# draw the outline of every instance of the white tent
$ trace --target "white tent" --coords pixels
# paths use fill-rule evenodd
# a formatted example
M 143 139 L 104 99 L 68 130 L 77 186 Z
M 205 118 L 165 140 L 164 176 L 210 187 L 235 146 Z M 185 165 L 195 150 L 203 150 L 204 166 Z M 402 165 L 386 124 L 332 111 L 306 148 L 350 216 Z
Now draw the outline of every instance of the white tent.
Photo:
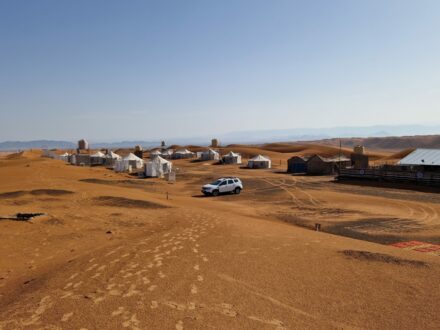
M 167 173 L 171 173 L 172 167 L 172 163 L 159 156 L 158 156 L 153 159 L 154 160 L 148 161 L 145 165 L 145 175 L 148 177 L 162 177 Z
M 242 158 L 240 154 L 230 151 L 230 152 L 223 156 L 223 163 L 226 164 L 241 164 L 242 162 Z
M 192 152 L 187 149 L 182 149 L 177 151 L 173 154 L 173 158 L 176 159 L 180 159 L 191 158 L 195 156 L 195 153 Z
M 161 155 L 161 152 L 159 150 L 155 150 L 151 152 L 150 153 L 150 158 L 152 159 L 156 157 Z
M 105 160 L 104 162 L 106 167 L 112 167 L 114 166 L 116 161 L 122 158 L 122 157 L 115 153 L 111 151 L 105 155 Z
M 170 159 L 172 156 L 174 152 L 172 149 L 169 149 L 165 150 L 165 151 L 161 153 L 161 157 L 168 159 Z
M 94 165 L 100 165 L 104 164 L 105 158 L 105 154 L 101 153 L 103 152 L 98 151 L 90 156 L 91 164 Z
M 257 155 L 249 160 L 248 163 L 248 167 L 251 168 L 257 168 L 255 169 L 262 168 L 271 168 L 271 160 L 268 158 L 261 155 Z
M 96 153 L 91 155 L 91 157 L 94 157 L 99 158 L 97 157 L 101 158 L 104 158 L 105 156 L 105 154 L 100 151 L 96 152 Z
M 69 153 L 65 152 L 67 153 L 65 153 L 59 156 L 59 159 L 63 161 L 68 162 L 69 160 L 69 155 L 70 157 Z
M 201 153 L 200 159 L 204 161 L 209 160 L 219 160 L 220 158 L 220 156 L 218 152 L 214 150 L 210 149 L 208 149 L 208 150 Z
M 108 159 L 119 159 L 123 158 L 121 156 L 117 154 L 112 151 L 111 151 L 106 155 L 104 156 Z
M 125 172 L 130 170 L 130 168 L 133 169 L 138 169 L 142 168 L 144 163 L 142 159 L 131 153 L 129 155 L 123 158 L 116 160 L 115 164 L 114 169 L 117 172 Z

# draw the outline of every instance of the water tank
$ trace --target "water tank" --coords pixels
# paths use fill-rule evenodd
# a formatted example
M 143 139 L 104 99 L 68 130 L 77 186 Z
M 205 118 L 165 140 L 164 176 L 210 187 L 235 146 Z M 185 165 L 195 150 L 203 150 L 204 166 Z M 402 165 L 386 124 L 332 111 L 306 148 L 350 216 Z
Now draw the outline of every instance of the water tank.
M 211 147 L 216 148 L 219 146 L 219 141 L 216 139 L 212 139 L 211 142 Z
M 358 145 L 357 144 L 354 148 L 354 153 L 357 154 L 364 154 L 365 150 L 364 146 Z
M 82 139 L 78 141 L 78 149 L 81 150 L 88 150 L 89 148 L 89 143 L 84 139 Z

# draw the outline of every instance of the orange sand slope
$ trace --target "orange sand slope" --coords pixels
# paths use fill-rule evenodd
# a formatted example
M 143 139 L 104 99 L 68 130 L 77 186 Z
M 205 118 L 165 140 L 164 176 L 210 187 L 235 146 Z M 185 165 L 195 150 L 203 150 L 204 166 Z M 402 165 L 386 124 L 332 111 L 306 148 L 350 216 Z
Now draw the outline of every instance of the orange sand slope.
M 28 222 L 0 220 L 0 329 L 308 329 L 359 329 L 436 329 L 440 323 L 439 256 L 390 246 L 397 243 L 414 241 L 440 244 L 440 197 L 436 194 L 392 189 L 336 184 L 331 177 L 298 177 L 280 173 L 289 154 L 270 151 L 275 158 L 273 170 L 248 170 L 233 166 L 224 166 L 180 160 L 174 162 L 178 180 L 174 185 L 158 179 L 140 179 L 101 168 L 74 167 L 59 161 L 37 157 L 33 154 L 0 159 L 0 217 L 23 212 L 46 213 Z M 245 188 L 242 194 L 207 198 L 200 196 L 200 185 L 221 175 L 238 175 L 244 180 Z M 324 233 L 310 230 L 316 221 L 321 223 Z

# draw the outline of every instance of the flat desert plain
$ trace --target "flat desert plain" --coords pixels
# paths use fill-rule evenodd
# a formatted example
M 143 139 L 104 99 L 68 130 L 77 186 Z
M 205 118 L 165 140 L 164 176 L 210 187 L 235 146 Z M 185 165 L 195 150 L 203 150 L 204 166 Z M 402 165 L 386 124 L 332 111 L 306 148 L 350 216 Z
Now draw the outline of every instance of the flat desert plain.
M 28 221 L 0 220 L 0 329 L 313 329 L 438 329 L 440 324 L 440 256 L 434 252 L 421 252 L 389 246 L 395 243 L 413 241 L 440 244 L 440 197 L 438 193 L 337 183 L 329 176 L 293 176 L 282 172 L 290 155 L 274 151 L 270 154 L 275 168 L 268 170 L 248 170 L 236 165 L 216 165 L 209 162 L 173 161 L 174 168 L 178 168 L 176 183 L 169 183 L 161 179 L 139 179 L 128 174 L 119 174 L 101 167 L 75 167 L 57 160 L 41 158 L 39 152 L 26 152 L 17 156 L 9 155 L 0 159 L 0 215 L 4 217 L 21 212 L 45 213 Z M 222 176 L 239 176 L 246 187 L 240 195 L 226 195 L 213 198 L 201 196 L 200 186 Z M 312 230 L 315 223 L 321 223 L 322 232 Z

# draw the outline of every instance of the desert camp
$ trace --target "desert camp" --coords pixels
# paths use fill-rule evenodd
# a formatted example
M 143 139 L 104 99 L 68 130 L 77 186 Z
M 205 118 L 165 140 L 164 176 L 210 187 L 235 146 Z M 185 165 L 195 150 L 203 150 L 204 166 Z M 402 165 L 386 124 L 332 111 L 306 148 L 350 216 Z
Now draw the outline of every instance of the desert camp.
M 348 1 L 344 0 L 224 1 L 67 1 L 43 0 L 35 1 L 1 1 L 0 122 L 0 330 L 412 330 L 440 330 L 440 1 Z

